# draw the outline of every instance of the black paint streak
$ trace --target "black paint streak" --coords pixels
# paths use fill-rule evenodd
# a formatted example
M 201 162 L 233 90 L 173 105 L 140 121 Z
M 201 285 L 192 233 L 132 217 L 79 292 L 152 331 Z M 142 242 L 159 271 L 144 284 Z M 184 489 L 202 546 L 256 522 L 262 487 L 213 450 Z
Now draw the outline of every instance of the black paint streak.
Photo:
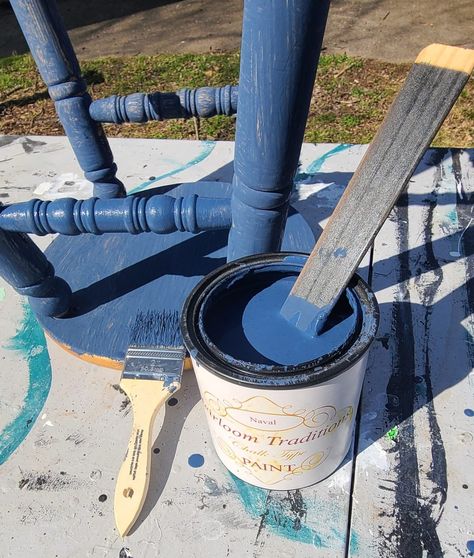
M 198 505 L 198 509 L 203 510 L 206 508 L 209 508 L 209 505 L 206 503 L 207 497 L 204 493 L 202 496 L 201 494 L 201 505 Z
M 433 302 L 443 279 L 443 270 L 435 256 L 432 243 L 431 236 L 433 229 L 433 215 L 437 200 L 437 195 L 442 177 L 440 164 L 446 152 L 438 149 L 435 153 L 436 159 L 431 162 L 437 165 L 433 190 L 427 201 L 427 209 L 424 221 L 423 235 L 424 251 L 423 271 L 429 271 L 435 276 L 428 286 L 423 282 L 420 275 L 414 280 L 424 311 L 424 326 L 425 324 L 423 351 L 424 365 L 423 374 L 426 390 L 426 400 L 425 407 L 427 411 L 431 446 L 431 458 L 430 470 L 426 475 L 433 484 L 431 495 L 422 506 L 423 513 L 426 517 L 424 524 L 429 524 L 431 528 L 426 535 L 422 537 L 424 545 L 430 555 L 437 556 L 443 555 L 436 529 L 442 515 L 447 497 L 448 488 L 446 454 L 434 406 L 431 376 L 430 351 L 431 343 L 435 340 L 431 334 Z
M 121 388 L 119 384 L 111 384 L 112 388 L 120 393 L 120 394 L 125 395 L 126 395 L 125 391 Z
M 293 491 L 288 491 L 288 499 L 290 506 L 290 511 L 294 517 L 293 529 L 297 531 L 301 529 L 301 523 L 306 520 L 307 512 L 307 507 L 301 494 L 300 490 L 295 490 Z
M 265 509 L 261 516 L 261 519 L 257 533 L 254 543 L 255 546 L 260 546 L 261 549 L 264 544 L 263 539 L 259 544 L 259 539 L 261 534 L 265 528 L 266 524 L 266 520 L 268 516 L 269 512 L 269 507 L 271 503 L 271 491 L 269 491 L 266 500 L 265 505 Z M 254 556 L 255 558 L 255 553 Z
M 129 548 L 124 547 L 120 550 L 119 554 L 119 558 L 133 558 Z
M 21 139 L 21 144 L 25 153 L 29 154 L 34 153 L 40 151 L 39 147 L 46 145 L 46 142 L 39 141 L 37 140 L 33 140 L 27 137 Z
M 128 411 L 127 409 L 130 404 L 130 400 L 125 391 L 121 388 L 119 384 L 112 384 L 112 388 L 117 391 L 121 394 L 124 395 L 124 399 L 122 401 L 120 406 L 119 411 L 123 411 L 127 410 L 126 414 L 128 414 Z
M 17 140 L 19 136 L 5 136 L 0 138 L 0 147 L 3 147 L 12 143 L 16 140 Z
M 461 150 L 452 150 L 453 169 L 456 182 L 458 186 L 457 191 L 457 210 L 458 220 L 461 230 L 464 231 L 460 242 L 461 252 L 466 258 L 466 286 L 467 296 L 465 302 L 465 315 L 469 316 L 473 313 L 474 295 L 474 257 L 468 257 L 474 253 L 474 220 L 474 192 L 467 192 L 462 180 L 460 156 Z M 471 339 L 466 339 L 466 345 L 469 357 L 471 368 L 474 367 L 474 346 Z
M 63 472 L 56 474 L 50 472 L 44 473 L 39 473 L 32 472 L 28 473 L 22 473 L 22 477 L 18 484 L 19 489 L 25 489 L 29 491 L 56 491 L 68 488 L 78 488 L 79 484 L 76 478 L 70 476 Z
M 285 496 L 280 492 L 269 491 L 265 505 L 265 510 L 261 516 L 261 520 L 255 541 L 256 545 L 260 536 L 266 525 L 268 518 L 272 518 L 272 524 L 277 524 L 283 527 L 289 522 L 291 522 L 291 528 L 296 532 L 302 529 L 302 524 L 306 521 L 307 513 L 307 507 L 300 490 L 295 490 L 291 491 L 287 491 Z
M 389 344 L 390 336 L 388 335 L 383 335 L 385 336 L 377 337 L 376 340 L 380 342 L 385 350 L 389 350 Z
M 416 558 L 422 556 L 422 549 L 420 534 L 422 528 L 418 505 L 419 487 L 418 458 L 414 444 L 415 439 L 413 417 L 415 394 L 414 385 L 415 368 L 413 318 L 407 282 L 410 276 L 408 245 L 408 195 L 403 193 L 394 212 L 396 215 L 399 259 L 398 274 L 398 299 L 393 303 L 392 318 L 392 331 L 394 332 L 396 349 L 394 353 L 393 371 L 387 386 L 387 403 L 386 407 L 388 418 L 391 424 L 399 424 L 398 462 L 395 468 L 398 481 L 395 486 L 394 507 L 394 514 L 397 520 L 395 529 L 388 535 L 387 548 L 392 548 L 395 556 Z
M 68 441 L 72 442 L 77 446 L 84 442 L 84 438 L 79 434 L 77 433 L 76 433 L 69 435 L 66 439 L 66 441 Z
M 444 556 L 436 529 L 444 509 L 448 488 L 446 455 L 433 400 L 434 395 L 431 374 L 430 349 L 433 339 L 431 334 L 433 303 L 443 279 L 443 271 L 434 253 L 431 237 L 433 226 L 433 215 L 437 202 L 437 194 L 442 176 L 440 163 L 446 154 L 446 150 L 437 150 L 429 164 L 438 166 L 432 193 L 424 200 L 427 205 L 424 211 L 423 228 L 423 251 L 418 260 L 411 265 L 417 265 L 416 273 L 411 269 L 408 242 L 408 196 L 404 195 L 397 208 L 399 263 L 399 296 L 393 307 L 393 327 L 397 348 L 394 358 L 393 372 L 387 388 L 387 411 L 390 422 L 399 424 L 399 442 L 393 451 L 398 451 L 399 457 L 396 468 L 397 478 L 394 509 L 397 525 L 386 541 L 386 547 L 392 546 L 396 556 L 420 557 L 426 553 L 429 558 Z M 421 495 L 413 417 L 416 403 L 417 408 L 423 406 L 427 414 L 430 439 L 431 459 L 430 470 L 425 477 L 432 483 L 431 494 Z M 415 274 L 415 284 L 421 303 L 415 310 L 412 306 L 407 281 Z M 422 380 L 425 384 L 424 402 L 417 400 L 416 384 Z M 415 354 L 422 353 L 422 376 L 416 376 Z M 414 322 L 423 324 L 422 335 L 414 335 Z M 432 280 L 428 283 L 422 273 L 430 272 Z M 415 345 L 418 339 L 421 346 Z
M 120 406 L 119 411 L 126 411 L 128 407 L 130 404 L 130 400 L 128 396 L 126 396 L 122 401 Z M 128 412 L 124 414 L 128 414 Z

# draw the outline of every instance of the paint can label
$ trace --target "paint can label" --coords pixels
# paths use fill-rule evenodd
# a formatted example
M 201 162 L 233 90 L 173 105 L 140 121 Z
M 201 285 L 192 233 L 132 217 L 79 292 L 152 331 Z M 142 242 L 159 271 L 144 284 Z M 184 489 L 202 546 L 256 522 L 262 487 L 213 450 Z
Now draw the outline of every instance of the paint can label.
M 336 470 L 349 450 L 367 359 L 367 353 L 347 371 L 326 382 L 298 389 L 284 390 L 267 390 L 238 385 L 218 377 L 193 359 L 193 362 L 215 450 L 226 467 L 239 478 L 252 484 L 268 489 L 287 490 L 301 488 L 319 482 Z

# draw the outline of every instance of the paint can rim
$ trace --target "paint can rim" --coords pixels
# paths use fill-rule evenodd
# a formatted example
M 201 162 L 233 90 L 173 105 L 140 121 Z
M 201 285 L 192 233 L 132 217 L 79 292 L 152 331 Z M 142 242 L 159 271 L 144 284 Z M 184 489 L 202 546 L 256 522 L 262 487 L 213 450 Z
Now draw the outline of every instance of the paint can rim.
M 255 269 L 273 265 L 280 265 L 287 261 L 294 266 L 298 258 L 301 269 L 308 254 L 299 252 L 280 252 L 248 256 L 228 263 L 218 268 L 206 276 L 191 292 L 185 302 L 181 319 L 181 327 L 184 343 L 193 359 L 219 377 L 243 386 L 266 389 L 296 389 L 322 383 L 336 377 L 346 371 L 365 355 L 376 335 L 379 323 L 379 310 L 375 295 L 365 281 L 355 273 L 347 288 L 353 295 L 360 307 L 358 324 L 354 333 L 346 342 L 331 353 L 323 355 L 317 359 L 291 366 L 264 366 L 238 361 L 229 362 L 218 348 L 208 343 L 200 328 L 200 314 L 202 305 L 210 293 L 223 281 L 241 274 L 245 270 Z

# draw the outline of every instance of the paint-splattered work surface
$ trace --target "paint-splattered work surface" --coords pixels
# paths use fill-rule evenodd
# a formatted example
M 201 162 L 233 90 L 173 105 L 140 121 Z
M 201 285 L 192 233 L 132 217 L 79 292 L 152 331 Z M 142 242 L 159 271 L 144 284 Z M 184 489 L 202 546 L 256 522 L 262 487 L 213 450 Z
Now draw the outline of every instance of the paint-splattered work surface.
M 194 376 L 187 371 L 183 387 L 157 419 L 150 492 L 135 529 L 124 542 L 114 529 L 113 502 L 115 479 L 128 439 L 132 419 L 128 402 L 118 389 L 119 373 L 79 361 L 48 341 L 24 301 L 4 283 L 0 283 L 0 489 L 2 497 L 1 556 L 135 558 L 170 557 L 366 557 L 468 556 L 474 554 L 474 475 L 473 274 L 474 235 L 472 202 L 474 187 L 473 151 L 431 150 L 424 158 L 404 195 L 377 237 L 371 259 L 365 258 L 361 273 L 372 283 L 381 307 L 381 327 L 371 351 L 353 452 L 334 475 L 316 486 L 293 492 L 264 491 L 237 480 L 224 469 L 213 452 Z M 204 178 L 230 181 L 232 170 L 233 144 L 117 139 L 110 141 L 128 191 Z M 89 197 L 91 186 L 83 180 L 65 138 L 4 138 L 0 138 L 0 198 L 5 203 L 39 197 L 50 199 L 61 196 Z M 364 146 L 304 145 L 293 202 L 316 230 L 324 225 L 365 150 Z

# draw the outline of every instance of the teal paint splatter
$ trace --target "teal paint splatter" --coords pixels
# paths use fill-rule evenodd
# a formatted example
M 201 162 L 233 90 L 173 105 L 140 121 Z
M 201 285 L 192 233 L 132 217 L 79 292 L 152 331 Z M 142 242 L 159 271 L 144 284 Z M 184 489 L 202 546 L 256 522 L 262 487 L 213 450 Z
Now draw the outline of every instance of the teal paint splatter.
M 163 174 L 156 177 L 151 180 L 146 181 L 132 189 L 128 194 L 134 194 L 141 191 L 145 190 L 149 186 L 154 183 L 162 179 L 166 178 L 183 171 L 199 163 L 208 157 L 215 147 L 216 142 L 212 141 L 202 141 L 201 144 L 203 148 L 197 156 L 191 160 L 173 170 Z
M 247 512 L 255 519 L 264 517 L 265 527 L 276 534 L 290 540 L 313 545 L 319 548 L 326 548 L 329 546 L 315 530 L 308 526 L 302 523 L 295 527 L 295 521 L 296 517 L 289 509 L 285 511 L 282 501 L 277 499 L 273 500 L 269 497 L 271 491 L 256 487 L 243 481 L 232 474 L 229 474 L 235 484 L 243 504 Z
M 11 339 L 6 348 L 17 351 L 27 363 L 29 374 L 29 385 L 19 413 L 0 433 L 0 465 L 4 463 L 23 441 L 33 426 L 46 401 L 51 385 L 51 364 L 44 334 L 28 304 L 24 303 L 23 307 L 24 315 L 16 334 Z
M 320 171 L 323 165 L 326 161 L 328 159 L 335 155 L 348 149 L 353 146 L 350 144 L 339 144 L 317 159 L 310 164 L 307 168 L 307 173 L 311 175 L 316 173 Z
M 458 224 L 458 217 L 457 212 L 455 208 L 452 208 L 446 215 L 446 217 L 454 224 Z
M 265 510 L 265 505 L 270 491 L 248 484 L 231 473 L 229 474 L 235 484 L 241 499 L 246 509 L 252 517 L 257 517 L 262 515 Z
M 339 144 L 321 156 L 316 159 L 311 163 L 307 167 L 305 172 L 301 172 L 296 174 L 294 181 L 296 183 L 302 182 L 311 178 L 312 178 L 319 172 L 326 161 L 329 158 L 352 147 L 352 144 Z
M 6 295 L 5 289 L 4 288 L 0 288 L 0 301 L 3 301 L 5 299 Z
M 359 542 L 359 538 L 356 532 L 352 531 L 351 530 L 350 538 L 349 542 L 350 556 L 355 556 L 359 554 L 359 550 L 360 546 Z

